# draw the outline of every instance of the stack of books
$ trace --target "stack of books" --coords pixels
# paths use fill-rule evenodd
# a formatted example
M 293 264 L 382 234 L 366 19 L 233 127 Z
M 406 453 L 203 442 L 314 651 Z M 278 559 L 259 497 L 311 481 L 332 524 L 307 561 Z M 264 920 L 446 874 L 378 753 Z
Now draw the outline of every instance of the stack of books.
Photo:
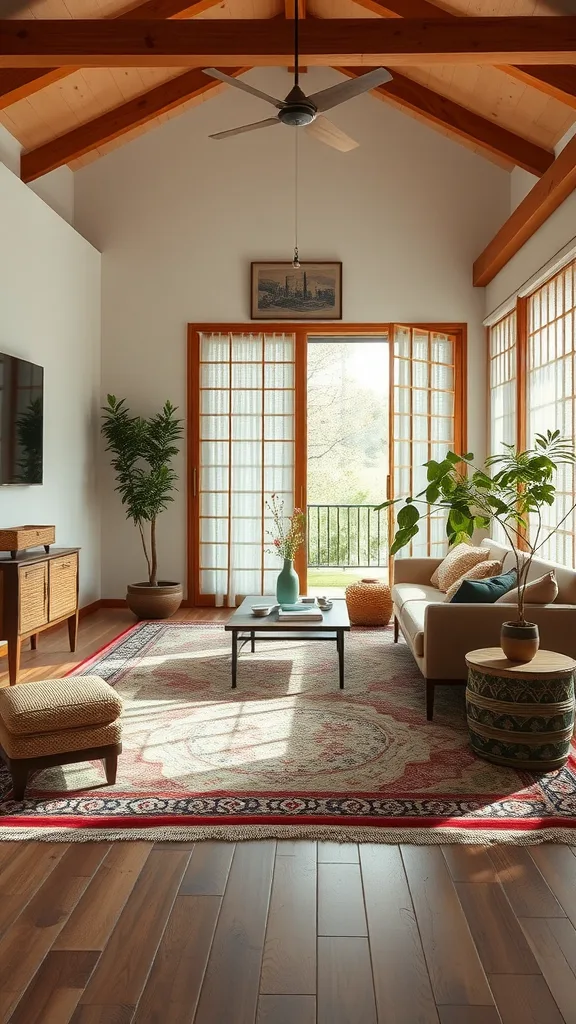
M 278 621 L 291 622 L 297 621 L 310 622 L 322 621 L 323 617 L 322 613 L 316 603 L 307 602 L 307 603 L 302 602 L 292 606 L 281 607 L 278 612 Z

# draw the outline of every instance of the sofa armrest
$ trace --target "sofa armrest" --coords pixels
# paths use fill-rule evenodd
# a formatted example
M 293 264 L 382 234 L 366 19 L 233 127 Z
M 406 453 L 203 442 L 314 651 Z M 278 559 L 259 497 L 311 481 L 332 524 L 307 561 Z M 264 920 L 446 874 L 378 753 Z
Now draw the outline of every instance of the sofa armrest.
M 508 604 L 462 604 L 440 603 L 428 605 L 425 614 L 424 656 L 423 670 L 426 677 L 434 679 L 465 679 L 467 674 L 465 659 L 467 653 L 472 650 L 499 646 L 501 624 L 514 618 L 515 608 Z M 539 626 L 541 648 L 576 658 L 576 605 L 527 605 L 528 618 Z
M 394 561 L 393 568 L 393 583 L 413 583 L 425 585 L 429 585 L 432 574 L 444 559 L 427 557 L 425 558 L 401 558 Z

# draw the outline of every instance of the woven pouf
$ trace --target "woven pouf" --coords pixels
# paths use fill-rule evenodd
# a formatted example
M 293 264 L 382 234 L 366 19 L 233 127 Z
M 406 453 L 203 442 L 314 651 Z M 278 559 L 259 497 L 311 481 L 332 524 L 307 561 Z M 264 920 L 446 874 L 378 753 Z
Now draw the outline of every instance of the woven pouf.
M 0 756 L 7 766 L 12 777 L 14 799 L 23 799 L 28 776 L 32 772 L 59 765 L 101 759 L 105 762 L 106 776 L 109 785 L 115 782 L 118 755 L 121 751 L 121 724 L 122 700 L 111 686 L 98 676 L 72 676 L 66 678 L 19 684 L 0 690 Z
M 384 626 L 388 624 L 392 615 L 393 605 L 389 586 L 379 579 L 365 578 L 347 587 L 345 593 L 347 607 L 351 625 Z
M 574 672 L 576 664 L 570 657 L 540 650 L 531 662 L 517 663 L 509 661 L 499 647 L 470 652 L 466 657 L 468 680 L 466 692 L 466 712 L 472 750 L 481 757 L 497 764 L 508 765 L 533 771 L 552 771 L 564 765 L 568 759 L 574 724 Z

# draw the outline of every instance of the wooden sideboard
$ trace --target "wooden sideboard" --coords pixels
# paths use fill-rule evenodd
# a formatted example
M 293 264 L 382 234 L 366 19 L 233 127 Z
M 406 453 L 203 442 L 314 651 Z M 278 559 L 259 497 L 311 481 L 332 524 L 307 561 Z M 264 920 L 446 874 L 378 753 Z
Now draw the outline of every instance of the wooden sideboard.
M 20 659 L 21 642 L 30 637 L 32 649 L 36 649 L 40 631 L 67 620 L 71 652 L 75 651 L 78 626 L 78 612 L 79 548 L 52 548 L 49 553 L 34 551 L 27 552 L 14 559 L 9 555 L 0 554 L 0 639 L 5 640 L 8 646 L 9 681 L 11 685 L 17 682 Z

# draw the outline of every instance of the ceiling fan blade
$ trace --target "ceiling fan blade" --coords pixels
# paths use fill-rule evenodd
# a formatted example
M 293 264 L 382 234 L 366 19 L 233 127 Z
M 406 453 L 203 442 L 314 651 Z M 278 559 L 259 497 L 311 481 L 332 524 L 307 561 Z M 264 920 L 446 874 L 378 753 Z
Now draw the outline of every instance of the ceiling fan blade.
M 284 102 L 268 95 L 255 88 L 238 78 L 235 78 L 215 68 L 202 69 L 206 75 L 220 80 L 228 84 L 270 103 L 279 109 L 284 107 Z
M 330 109 L 354 97 L 369 91 L 374 88 L 391 80 L 393 76 L 385 68 L 377 68 L 357 78 L 351 79 L 307 97 L 315 105 L 320 112 Z
M 229 137 L 274 125 L 280 123 L 277 117 L 272 117 L 264 120 L 214 134 L 209 136 L 211 139 L 224 139 Z
M 305 128 L 307 133 L 314 138 L 341 152 L 347 152 L 359 146 L 359 144 L 326 118 L 322 116 L 319 116 Z

